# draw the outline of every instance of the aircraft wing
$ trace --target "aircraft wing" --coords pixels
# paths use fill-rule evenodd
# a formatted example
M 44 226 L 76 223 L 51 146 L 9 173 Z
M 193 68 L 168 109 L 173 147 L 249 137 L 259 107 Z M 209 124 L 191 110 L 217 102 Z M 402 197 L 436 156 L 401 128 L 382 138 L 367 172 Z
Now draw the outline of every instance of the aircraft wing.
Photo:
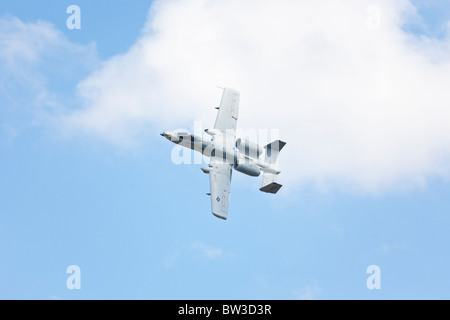
M 213 157 L 210 164 L 211 170 L 209 173 L 210 180 L 210 184 L 211 204 L 212 214 L 219 218 L 226 220 L 228 215 L 228 211 L 230 198 L 230 193 L 232 170 L 231 164 L 224 163 L 222 158 Z
M 219 130 L 223 133 L 232 133 L 233 137 L 236 129 L 237 120 L 238 118 L 240 93 L 234 89 L 226 88 L 225 87 L 222 97 L 214 128 Z
M 226 159 L 219 155 L 211 157 L 210 165 L 211 169 L 209 173 L 210 179 L 211 209 L 214 216 L 226 220 L 228 215 L 228 211 L 230 199 L 230 193 L 232 170 L 232 163 L 226 163 Z M 240 93 L 233 89 L 225 88 L 223 93 L 214 127 L 214 129 L 221 131 L 223 140 L 222 143 L 224 147 L 233 147 L 235 142 L 234 138 L 238 116 Z

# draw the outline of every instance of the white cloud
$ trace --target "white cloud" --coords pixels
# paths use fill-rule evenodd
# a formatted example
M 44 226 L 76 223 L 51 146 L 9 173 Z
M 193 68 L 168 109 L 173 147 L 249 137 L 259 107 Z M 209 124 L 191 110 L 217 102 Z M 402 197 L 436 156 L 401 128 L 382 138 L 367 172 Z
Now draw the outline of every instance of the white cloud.
M 233 86 L 241 91 L 241 103 L 239 125 L 243 129 L 254 128 L 280 129 L 280 136 L 288 142 L 281 159 L 284 183 L 292 185 L 315 185 L 321 187 L 379 192 L 392 188 L 408 188 L 422 185 L 431 177 L 447 177 L 449 173 L 450 141 L 450 92 L 447 87 L 450 82 L 450 62 L 449 39 L 433 39 L 405 34 L 401 27 L 407 21 L 419 20 L 410 1 L 338 1 L 251 0 L 243 2 L 236 0 L 171 0 L 154 2 L 141 37 L 130 50 L 103 63 L 101 68 L 79 83 L 78 93 L 83 102 L 78 110 L 66 113 L 58 119 L 65 130 L 97 136 L 117 144 L 126 145 L 143 143 L 142 136 L 150 131 L 156 135 L 158 130 L 192 126 L 194 119 L 212 127 L 216 113 L 213 107 L 219 102 L 220 94 L 215 85 Z M 372 10 L 366 10 L 372 6 L 379 7 L 379 28 L 367 28 Z
M 125 54 L 107 61 L 101 70 L 91 75 L 80 84 L 79 93 L 85 100 L 83 108 L 67 116 L 65 121 L 74 127 L 119 143 L 139 142 L 139 136 L 146 125 L 156 130 L 173 127 L 189 127 L 195 119 L 213 125 L 215 114 L 213 107 L 221 97 L 213 85 L 229 85 L 241 90 L 240 128 L 279 128 L 281 137 L 289 143 L 283 153 L 282 164 L 287 182 L 377 191 L 392 187 L 422 185 L 428 176 L 448 176 L 450 141 L 450 92 L 447 87 L 450 80 L 449 41 L 414 37 L 402 31 L 401 26 L 408 17 L 414 17 L 414 8 L 406 1 L 375 1 L 380 10 L 380 29 L 367 28 L 368 10 L 373 1 L 245 1 L 176 0 L 155 2 L 141 39 Z
M 190 257 L 192 253 L 195 256 L 210 259 L 216 259 L 224 256 L 223 250 L 220 248 L 212 246 L 199 242 L 192 242 L 194 243 L 180 245 L 176 248 L 171 251 L 166 253 L 162 259 L 160 266 L 166 269 L 178 266 L 181 261 L 186 261 L 188 253 Z
M 5 16 L 0 18 L 0 102 L 3 127 L 14 128 L 15 135 L 20 134 L 20 129 L 27 125 L 47 124 L 55 114 L 60 114 L 68 110 L 74 96 L 73 87 L 97 61 L 95 45 L 82 45 L 70 42 L 66 37 L 51 24 L 44 21 L 30 22 L 26 23 L 16 17 Z
M 62 41 L 61 40 L 61 36 L 59 32 L 52 27 L 49 23 L 42 21 L 35 23 L 26 23 L 15 17 L 4 17 L 0 19 L 0 61 L 4 62 L 12 68 L 21 68 L 23 64 L 36 62 L 40 59 L 40 55 L 47 49 L 48 44 Z
M 391 253 L 400 249 L 404 249 L 405 248 L 405 244 L 402 242 L 396 242 L 394 243 L 386 243 L 381 246 L 380 251 L 384 253 Z
M 314 284 L 310 285 L 311 286 L 306 286 L 298 290 L 293 290 L 292 292 L 297 299 L 302 300 L 315 300 L 319 297 L 323 290 L 322 289 L 315 281 Z
M 192 249 L 199 252 L 203 255 L 210 259 L 218 258 L 219 257 L 223 255 L 222 249 L 220 248 L 214 247 L 197 242 L 191 245 L 191 249 Z

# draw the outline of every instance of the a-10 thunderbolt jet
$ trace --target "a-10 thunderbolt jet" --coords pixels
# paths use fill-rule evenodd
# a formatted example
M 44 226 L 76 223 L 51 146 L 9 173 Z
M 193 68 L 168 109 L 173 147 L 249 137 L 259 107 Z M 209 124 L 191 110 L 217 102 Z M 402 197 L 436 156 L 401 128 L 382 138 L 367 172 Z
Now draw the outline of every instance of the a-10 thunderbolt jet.
M 263 173 L 261 192 L 276 194 L 282 185 L 277 182 L 277 176 L 280 172 L 278 165 L 279 153 L 286 143 L 279 139 L 263 147 L 247 140 L 236 139 L 236 126 L 238 118 L 240 93 L 233 89 L 225 88 L 222 97 L 214 128 L 204 130 L 212 137 L 210 141 L 188 133 L 165 131 L 161 135 L 174 143 L 202 153 L 202 154 L 211 158 L 209 166 L 200 168 L 203 172 L 209 174 L 210 180 L 210 190 L 212 214 L 219 218 L 226 220 L 228 215 L 232 169 L 250 176 L 256 177 Z M 264 159 L 260 158 L 264 153 Z

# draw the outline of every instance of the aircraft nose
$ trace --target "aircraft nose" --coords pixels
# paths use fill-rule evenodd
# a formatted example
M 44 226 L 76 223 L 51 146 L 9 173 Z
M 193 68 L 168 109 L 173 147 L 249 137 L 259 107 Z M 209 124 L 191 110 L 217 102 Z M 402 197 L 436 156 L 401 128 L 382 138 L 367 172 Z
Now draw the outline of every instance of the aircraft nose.
M 165 132 L 161 133 L 161 136 L 165 137 L 167 139 L 172 142 L 177 141 L 178 139 L 174 132 L 168 131 L 163 131 Z

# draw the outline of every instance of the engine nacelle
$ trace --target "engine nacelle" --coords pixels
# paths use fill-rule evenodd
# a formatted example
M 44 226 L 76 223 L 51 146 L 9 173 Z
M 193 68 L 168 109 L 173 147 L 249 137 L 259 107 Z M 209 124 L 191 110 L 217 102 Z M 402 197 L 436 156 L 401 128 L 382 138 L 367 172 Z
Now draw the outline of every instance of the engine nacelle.
M 261 170 L 257 165 L 253 164 L 246 163 L 242 163 L 238 161 L 236 161 L 234 165 L 234 169 L 240 172 L 250 176 L 256 177 L 260 175 L 261 171 Z
M 243 153 L 248 156 L 254 158 L 259 158 L 259 157 L 263 152 L 263 148 L 258 145 L 258 144 L 251 142 L 248 140 L 242 140 L 240 137 L 236 142 L 236 148 L 242 153 Z
M 204 131 L 209 135 L 213 136 L 216 135 L 221 135 L 221 131 L 216 129 L 205 129 Z

